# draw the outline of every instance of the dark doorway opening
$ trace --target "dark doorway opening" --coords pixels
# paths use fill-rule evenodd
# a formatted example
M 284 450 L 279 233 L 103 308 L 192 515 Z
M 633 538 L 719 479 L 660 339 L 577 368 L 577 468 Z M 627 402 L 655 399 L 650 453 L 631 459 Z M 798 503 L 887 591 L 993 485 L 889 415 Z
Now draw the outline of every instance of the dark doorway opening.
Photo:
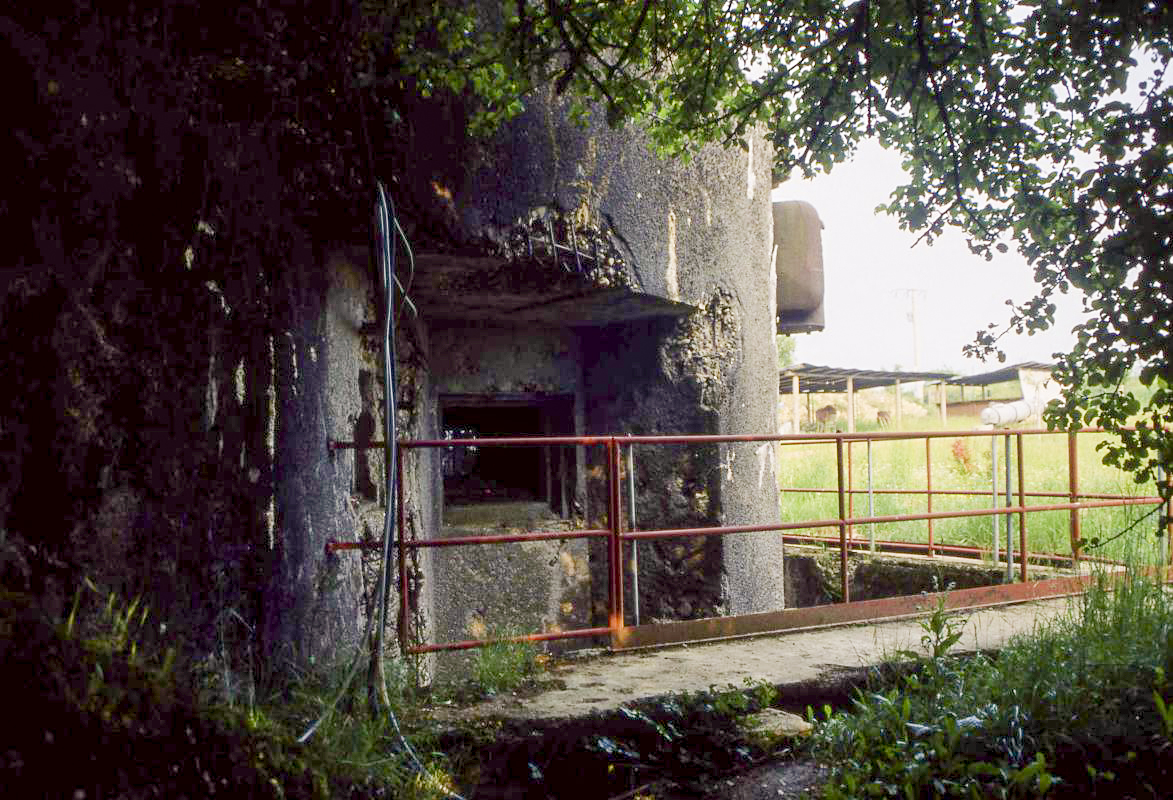
M 444 495 L 446 506 L 499 501 L 534 501 L 547 503 L 553 511 L 565 518 L 569 515 L 569 502 L 573 495 L 575 454 L 573 446 L 446 447 L 443 462 Z M 440 399 L 442 431 L 445 439 L 556 436 L 574 435 L 573 395 L 508 395 L 442 395 Z

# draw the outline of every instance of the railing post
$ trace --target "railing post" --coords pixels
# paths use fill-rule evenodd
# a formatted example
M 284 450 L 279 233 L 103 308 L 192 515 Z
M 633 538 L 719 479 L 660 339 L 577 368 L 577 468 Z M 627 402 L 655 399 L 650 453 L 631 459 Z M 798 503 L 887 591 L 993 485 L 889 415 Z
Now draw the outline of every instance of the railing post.
M 608 484 L 608 505 L 609 553 L 610 593 L 609 626 L 614 636 L 623 626 L 624 621 L 623 604 L 623 579 L 621 543 L 619 450 L 615 437 L 607 437 Z
M 854 517 L 854 492 L 853 469 L 853 440 L 847 440 L 846 465 L 846 470 L 847 492 L 846 496 L 847 506 L 847 514 L 849 518 Z M 854 544 L 854 525 L 847 525 L 848 541 Z
M 629 498 L 629 522 L 628 529 L 633 532 L 636 528 L 636 500 L 634 454 L 634 444 L 629 444 L 627 451 L 627 463 Z M 630 543 L 631 553 L 630 563 L 633 579 L 633 623 L 638 626 L 640 621 L 639 577 L 638 556 L 638 541 L 632 539 Z
M 1019 514 L 1019 542 L 1020 564 L 1020 577 L 1022 582 L 1027 582 L 1027 556 L 1028 552 L 1027 545 L 1027 531 L 1026 512 L 1022 510 Z M 1016 433 L 1016 449 L 1018 480 L 1018 496 L 1019 506 L 1025 509 L 1025 491 L 1023 437 L 1022 433 Z
M 398 539 L 397 556 L 398 574 L 400 586 L 399 624 L 398 629 L 401 652 L 406 656 L 410 640 L 408 627 L 410 619 L 410 589 L 407 568 L 405 529 L 404 475 L 403 460 L 404 450 L 398 442 L 393 445 L 397 448 L 395 486 L 397 501 L 397 533 Z
M 931 462 L 931 437 L 925 436 L 925 457 L 927 513 L 932 513 L 933 509 L 932 477 Z M 934 522 L 931 517 L 927 521 L 928 545 L 928 557 L 934 557 Z
M 842 436 L 836 435 L 835 441 L 836 447 L 837 480 L 840 542 L 840 579 L 842 599 L 844 603 L 850 602 L 848 574 L 847 523 L 846 521 L 847 511 L 844 475 L 844 463 L 843 440 Z
M 991 473 L 993 509 L 996 513 L 999 503 L 998 458 L 998 441 L 996 433 L 991 435 Z M 1000 539 L 999 515 L 994 513 L 990 515 L 992 526 L 992 557 L 995 567 L 999 559 Z
M 1008 432 L 1004 437 L 1004 450 L 1005 456 L 1004 460 L 1005 478 L 1005 507 L 1011 507 L 1012 501 L 1011 437 Z M 1008 513 L 1005 516 L 1006 550 L 1006 579 L 1008 583 L 1013 581 L 1013 556 L 1014 547 L 1012 527 L 1012 514 Z
M 1075 504 L 1079 499 L 1079 473 L 1077 435 L 1077 431 L 1068 431 L 1068 438 L 1069 501 Z M 1081 556 L 1081 523 L 1079 509 L 1072 508 L 1069 513 L 1070 540 L 1074 567 L 1078 570 Z
M 869 517 L 875 517 L 873 477 L 872 440 L 869 435 L 867 442 L 867 470 L 868 492 L 868 513 Z M 876 549 L 875 536 L 875 530 L 876 524 L 873 522 L 869 524 L 869 551 L 874 553 Z

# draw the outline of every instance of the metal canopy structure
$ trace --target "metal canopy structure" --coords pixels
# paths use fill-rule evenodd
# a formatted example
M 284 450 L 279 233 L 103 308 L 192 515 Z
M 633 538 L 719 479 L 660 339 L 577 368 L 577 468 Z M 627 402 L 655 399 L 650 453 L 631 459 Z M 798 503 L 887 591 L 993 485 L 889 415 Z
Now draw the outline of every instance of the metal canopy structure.
M 970 386 L 986 386 L 1019 379 L 1019 370 L 1027 370 L 1050 371 L 1054 369 L 1055 365 L 1051 363 L 1039 362 L 1021 362 L 991 371 L 974 375 L 954 377 L 948 381 L 951 385 Z
M 890 386 L 895 386 L 894 411 L 897 428 L 902 424 L 901 384 L 925 381 L 938 383 L 940 387 L 939 398 L 941 422 L 946 420 L 945 382 L 952 377 L 950 373 L 934 372 L 915 372 L 855 369 L 820 366 L 802 363 L 782 369 L 779 373 L 779 393 L 792 395 L 792 419 L 796 424 L 800 417 L 799 399 L 802 394 L 807 396 L 807 422 L 812 425 L 815 417 L 811 404 L 811 395 L 818 393 L 845 393 L 847 397 L 847 430 L 853 433 L 856 424 L 855 391 L 863 389 Z
M 855 390 L 922 381 L 944 381 L 953 377 L 950 373 L 932 372 L 915 372 L 855 369 L 820 366 L 802 363 L 781 369 L 779 377 L 779 392 L 789 395 L 793 390 L 793 377 L 798 376 L 798 390 L 800 394 L 835 392 L 839 393 L 847 391 L 849 378 Z

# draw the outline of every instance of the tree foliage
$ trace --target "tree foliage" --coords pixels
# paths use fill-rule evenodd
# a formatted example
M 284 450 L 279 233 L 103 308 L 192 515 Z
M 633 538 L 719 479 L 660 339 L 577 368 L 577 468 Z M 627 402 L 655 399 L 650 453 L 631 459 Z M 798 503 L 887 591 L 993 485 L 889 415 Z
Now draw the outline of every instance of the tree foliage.
M 80 2 L 27 6 L 0 19 L 17 114 L 6 136 L 10 178 L 23 190 L 0 201 L 5 218 L 30 222 L 11 246 L 27 280 L 53 273 L 78 297 L 112 259 L 150 261 L 165 275 L 195 266 L 194 279 L 241 283 L 260 320 L 274 301 L 263 287 L 291 245 L 359 237 L 372 167 L 405 130 L 405 108 L 437 94 L 462 101 L 469 132 L 484 135 L 522 109 L 526 92 L 551 83 L 581 113 L 600 103 L 612 123 L 636 122 L 665 153 L 685 154 L 702 142 L 738 143 L 751 126 L 765 126 L 774 144 L 776 177 L 828 170 L 869 136 L 902 153 L 910 181 L 894 190 L 886 210 L 929 242 L 949 225 L 964 229 L 974 252 L 986 257 L 1015 246 L 1034 269 L 1039 294 L 1012 303 L 1008 323 L 977 333 L 973 354 L 996 354 L 1002 332 L 1040 330 L 1052 324 L 1055 292 L 1080 291 L 1091 314 L 1056 373 L 1067 394 L 1047 417 L 1057 426 L 1096 424 L 1120 432 L 1105 455 L 1145 479 L 1173 463 L 1171 369 L 1171 285 L 1173 93 L 1167 69 L 1173 49 L 1173 9 L 1161 0 L 1054 0 L 934 2 L 930 0 L 726 0 L 449 2 L 409 0 L 309 3 L 279 0 L 246 4 L 214 20 L 193 0 L 176 0 L 133 13 Z M 1152 392 L 1143 400 L 1120 388 L 1131 369 Z
M 511 21 L 519 52 L 531 52 L 557 84 L 603 100 L 613 121 L 635 118 L 665 150 L 681 152 L 700 141 L 737 142 L 750 125 L 765 125 L 775 146 L 776 176 L 830 170 L 868 136 L 902 153 L 910 181 L 894 190 L 886 210 L 928 242 L 952 225 L 966 232 L 972 251 L 988 259 L 1014 245 L 1034 270 L 1038 294 L 1011 304 L 1009 322 L 978 333 L 968 352 L 1004 359 L 997 342 L 1006 331 L 1035 332 L 1053 324 L 1055 292 L 1080 291 L 1091 317 L 1076 329 L 1076 346 L 1060 358 L 1056 374 L 1066 398 L 1048 411 L 1048 422 L 1061 427 L 1100 425 L 1119 434 L 1106 448 L 1106 459 L 1150 481 L 1158 464 L 1173 465 L 1173 396 L 1169 384 L 1173 367 L 1173 168 L 1173 91 L 1167 71 L 1173 50 L 1173 6 L 1156 0 L 1103 3 L 1075 0 L 933 2 L 929 0 L 808 0 L 799 3 L 674 1 L 625 4 L 619 11 L 593 2 L 550 2 Z M 1121 388 L 1132 370 L 1151 394 L 1144 400 Z

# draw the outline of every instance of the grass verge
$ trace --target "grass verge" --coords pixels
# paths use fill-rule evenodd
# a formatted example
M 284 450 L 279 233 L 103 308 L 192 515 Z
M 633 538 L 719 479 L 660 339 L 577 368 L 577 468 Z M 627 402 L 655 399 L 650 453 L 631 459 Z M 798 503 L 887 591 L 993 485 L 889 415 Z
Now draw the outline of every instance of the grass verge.
M 1143 798 L 1167 797 L 1173 774 L 1173 685 L 1173 607 L 1168 590 L 1150 578 L 1134 577 L 1109 591 L 1103 581 L 1074 602 L 1070 614 L 1012 643 L 996 656 L 979 654 L 964 660 L 950 655 L 960 623 L 940 610 L 925 622 L 917 668 L 893 684 L 858 692 L 851 709 L 837 713 L 826 707 L 812 737 L 812 752 L 832 770 L 822 798 L 893 797 L 1066 797 L 1103 796 Z
M 339 682 L 323 672 L 250 702 L 213 702 L 192 675 L 176 665 L 174 651 L 160 644 L 148 612 L 138 602 L 88 589 L 79 592 L 69 614 L 60 621 L 47 616 L 34 596 L 0 589 L 0 671 L 6 685 L 18 691 L 21 714 L 0 727 L 0 783 L 8 797 L 146 797 L 347 798 L 392 797 L 428 800 L 450 796 L 452 764 L 436 750 L 418 708 L 401 695 L 396 710 L 410 729 L 413 756 L 388 715 L 372 715 L 360 699 L 334 710 L 305 745 L 296 738 L 338 692 Z

